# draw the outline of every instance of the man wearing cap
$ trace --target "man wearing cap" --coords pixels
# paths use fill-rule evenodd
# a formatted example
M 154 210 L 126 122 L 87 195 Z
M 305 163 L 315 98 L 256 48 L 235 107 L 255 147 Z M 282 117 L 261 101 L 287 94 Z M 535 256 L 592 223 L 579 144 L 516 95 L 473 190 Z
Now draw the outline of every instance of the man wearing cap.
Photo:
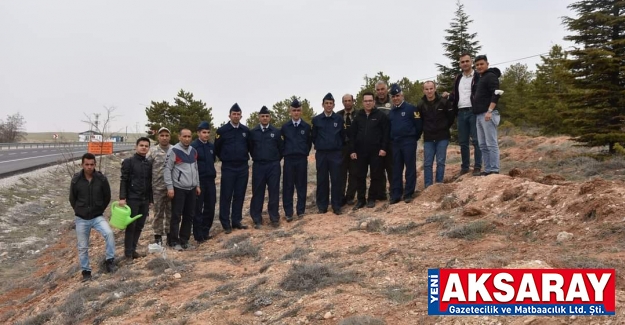
M 197 164 L 201 191 L 196 200 L 195 209 L 195 213 L 193 221 L 193 235 L 197 243 L 201 243 L 211 238 L 209 233 L 213 223 L 215 213 L 216 197 L 216 184 L 215 186 L 216 171 L 214 166 L 215 158 L 214 147 L 213 143 L 209 142 L 211 125 L 207 122 L 203 121 L 198 125 L 197 132 L 198 138 L 191 143 L 191 146 L 196 149 L 198 155 Z
M 357 113 L 354 107 L 354 99 L 352 94 L 345 94 L 342 98 L 344 109 L 337 112 L 337 114 L 342 116 L 344 120 L 344 131 L 345 135 L 342 152 L 341 179 L 341 192 L 344 196 L 342 203 L 343 205 L 347 204 L 351 205 L 354 204 L 354 199 L 357 188 L 357 165 L 356 161 L 350 158 L 350 126 Z
M 417 177 L 416 170 L 416 159 L 417 143 L 422 133 L 422 122 L 416 107 L 404 101 L 404 96 L 401 89 L 398 84 L 393 84 L 390 89 L 390 93 L 393 106 L 389 114 L 390 121 L 391 125 L 390 129 L 394 164 L 392 186 L 390 204 L 398 203 L 402 199 L 407 203 L 411 202 L 415 193 Z M 402 177 L 404 173 L 404 168 L 406 168 L 405 177 L 405 188 Z
M 284 149 L 283 154 L 284 158 L 283 175 L 283 205 L 286 221 L 291 222 L 294 216 L 293 205 L 294 187 L 297 192 L 297 203 L 296 210 L 297 216 L 301 218 L 305 213 L 306 200 L 307 194 L 308 156 L 312 146 L 311 126 L 301 118 L 302 110 L 300 102 L 295 98 L 290 105 L 290 112 L 291 120 L 285 123 L 281 129 L 281 134 L 284 140 Z
M 379 196 L 375 199 L 382 200 L 387 200 L 387 179 L 388 181 L 388 187 L 390 191 L 393 174 L 393 161 L 392 146 L 389 146 L 385 156 L 381 157 L 382 171 L 382 177 L 381 182 L 378 183 L 379 188 L 377 192 Z M 388 92 L 388 86 L 385 80 L 378 80 L 375 85 L 375 90 L 376 94 L 375 101 L 375 107 L 377 108 L 388 117 L 392 106 L 391 98 Z
M 279 130 L 272 125 L 269 124 L 271 119 L 269 109 L 264 105 L 258 113 L 260 124 L 250 131 L 250 152 L 253 160 L 252 173 L 252 197 L 250 205 L 250 213 L 256 229 L 261 229 L 262 223 L 262 212 L 266 188 L 269 194 L 268 211 L 270 220 L 273 227 L 279 227 L 279 192 L 281 171 L 280 168 L 280 161 L 282 157 L 283 147 L 283 141 Z
M 146 157 L 152 165 L 152 187 L 154 202 L 153 208 L 154 212 L 154 218 L 152 224 L 156 244 L 163 245 L 162 239 L 163 235 L 168 234 L 170 225 L 171 201 L 167 196 L 167 188 L 164 181 L 164 170 L 167 153 L 171 148 L 170 139 L 170 131 L 167 127 L 162 127 L 158 130 L 157 137 L 158 143 L 151 147 Z
M 241 109 L 236 102 L 231 108 L 229 114 L 230 121 L 218 129 L 216 133 L 215 148 L 215 153 L 222 162 L 221 173 L 220 196 L 220 222 L 226 234 L 230 234 L 233 229 L 247 229 L 247 226 L 242 224 L 242 210 L 245 193 L 248 182 L 249 172 L 248 159 L 249 161 L 249 143 L 250 131 L 248 127 L 240 123 L 241 115 Z M 232 220 L 229 219 L 232 211 Z
M 340 215 L 343 197 L 343 193 L 341 193 L 341 179 L 340 174 L 342 151 L 344 136 L 344 121 L 341 116 L 333 112 L 335 102 L 331 93 L 328 93 L 323 99 L 323 112 L 312 119 L 312 137 L 316 151 L 315 155 L 317 172 L 317 182 L 316 201 L 318 209 L 320 213 L 326 213 L 329 205 L 330 188 L 331 186 L 331 203 L 334 214 Z

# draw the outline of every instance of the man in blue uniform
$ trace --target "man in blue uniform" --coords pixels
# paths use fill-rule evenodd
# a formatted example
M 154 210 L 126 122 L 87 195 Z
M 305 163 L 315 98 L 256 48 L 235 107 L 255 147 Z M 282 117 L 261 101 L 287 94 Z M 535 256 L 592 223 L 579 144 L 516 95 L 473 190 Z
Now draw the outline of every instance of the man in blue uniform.
M 341 210 L 343 195 L 341 192 L 341 179 L 340 175 L 342 159 L 342 151 L 344 136 L 344 121 L 341 116 L 333 112 L 335 102 L 331 93 L 328 93 L 323 99 L 323 112 L 312 119 L 312 136 L 316 151 L 315 155 L 317 172 L 317 181 L 316 202 L 320 213 L 326 213 L 329 205 L 330 188 L 331 186 L 331 201 L 333 212 L 337 215 L 341 215 Z
M 196 200 L 195 214 L 193 222 L 193 235 L 196 241 L 201 244 L 212 237 L 208 235 L 214 220 L 216 201 L 216 184 L 215 186 L 216 171 L 214 166 L 215 158 L 214 145 L 209 141 L 211 128 L 209 122 L 203 121 L 198 125 L 197 133 L 199 137 L 191 143 L 191 146 L 196 149 L 198 155 L 197 162 L 201 191 Z
M 251 130 L 250 145 L 250 152 L 253 160 L 252 173 L 252 199 L 250 205 L 250 213 L 256 229 L 261 229 L 262 221 L 262 212 L 266 188 L 269 194 L 268 211 L 270 220 L 273 227 L 279 227 L 279 189 L 281 172 L 280 165 L 283 149 L 283 141 L 279 130 L 273 126 L 269 124 L 271 119 L 269 109 L 264 105 L 259 112 L 259 116 L 260 124 Z
M 231 108 L 229 114 L 230 122 L 219 128 L 216 133 L 215 148 L 215 154 L 222 161 L 220 195 L 220 221 L 226 234 L 230 234 L 233 228 L 238 229 L 247 229 L 247 226 L 242 224 L 242 208 L 249 175 L 249 168 L 248 164 L 249 156 L 249 151 L 248 147 L 250 132 L 247 126 L 240 123 L 241 115 L 241 109 L 236 102 Z M 232 222 L 230 219 L 231 206 L 232 208 Z
M 417 111 L 416 107 L 404 101 L 404 96 L 399 85 L 393 84 L 390 90 L 391 100 L 393 105 L 389 114 L 391 134 L 393 158 L 393 178 L 390 204 L 398 203 L 402 198 L 407 203 L 411 202 L 415 193 L 417 177 L 416 170 L 416 158 L 417 144 L 422 132 L 422 122 L 420 116 Z M 404 168 L 406 169 L 405 176 L 405 188 L 403 181 Z
M 284 140 L 284 149 L 283 154 L 284 158 L 283 175 L 283 205 L 286 221 L 291 223 L 294 214 L 293 207 L 293 203 L 294 187 L 297 192 L 297 203 L 296 212 L 298 217 L 303 217 L 305 211 L 307 192 L 308 156 L 312 146 L 311 126 L 301 118 L 302 112 L 301 104 L 295 98 L 290 105 L 290 112 L 291 120 L 285 123 L 281 129 L 281 133 Z

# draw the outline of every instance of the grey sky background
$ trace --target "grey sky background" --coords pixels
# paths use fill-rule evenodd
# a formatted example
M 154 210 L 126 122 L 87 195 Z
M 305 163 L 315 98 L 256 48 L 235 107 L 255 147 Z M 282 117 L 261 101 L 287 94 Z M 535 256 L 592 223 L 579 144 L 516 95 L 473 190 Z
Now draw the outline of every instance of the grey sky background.
M 405 76 L 412 80 L 432 78 L 437 74 L 435 63 L 448 63 L 441 44 L 455 12 L 455 0 L 423 1 L 410 0 L 372 1 L 321 0 L 213 1 L 53 1 L 0 1 L 0 119 L 19 111 L 25 118 L 27 132 L 79 132 L 88 129 L 83 114 L 104 113 L 104 106 L 116 106 L 118 117 L 112 123 L 111 131 L 134 132 L 138 123 L 140 132 L 145 131 L 145 108 L 152 101 L 167 100 L 171 102 L 180 88 L 189 91 L 212 107 L 216 125 L 226 120 L 229 108 L 236 101 L 242 107 L 244 120 L 252 112 L 294 95 L 309 99 L 316 112 L 321 112 L 321 101 L 326 92 L 333 92 L 340 110 L 340 97 L 345 93 L 356 93 L 363 83 L 363 77 L 382 71 L 394 80 Z M 464 0 L 465 10 L 474 22 L 470 26 L 471 32 L 477 32 L 484 53 L 492 64 L 548 52 L 553 44 L 571 46 L 562 39 L 569 34 L 561 23 L 560 17 L 574 15 L 566 6 L 574 1 L 556 0 L 497 1 L 493 0 Z M 520 61 L 534 70 L 539 57 Z M 509 63 L 498 66 L 502 71 Z

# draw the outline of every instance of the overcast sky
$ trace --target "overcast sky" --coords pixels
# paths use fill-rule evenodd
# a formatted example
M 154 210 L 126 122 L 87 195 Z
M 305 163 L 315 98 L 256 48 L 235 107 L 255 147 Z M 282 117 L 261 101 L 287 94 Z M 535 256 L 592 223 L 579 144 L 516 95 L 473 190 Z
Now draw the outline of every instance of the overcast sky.
M 432 78 L 437 74 L 435 63 L 448 64 L 441 45 L 456 8 L 455 0 L 422 1 L 412 0 L 347 0 L 183 1 L 61 1 L 1 0 L 0 5 L 0 119 L 19 111 L 25 118 L 27 132 L 79 132 L 88 129 L 83 114 L 104 113 L 104 107 L 116 106 L 118 116 L 112 129 L 134 132 L 138 123 L 140 132 L 145 130 L 145 108 L 151 101 L 172 100 L 180 88 L 189 91 L 212 107 L 216 123 L 225 122 L 231 104 L 238 101 L 245 119 L 252 112 L 294 95 L 310 99 L 316 112 L 320 112 L 323 95 L 331 91 L 338 100 L 345 93 L 356 93 L 363 83 L 363 77 L 382 71 L 395 80 L 405 76 L 412 80 Z M 575 15 L 566 6 L 574 1 L 556 0 L 497 1 L 493 0 L 463 0 L 465 11 L 474 21 L 471 25 L 491 63 L 505 62 L 546 52 L 555 44 L 570 46 L 562 40 L 567 33 L 559 17 Z M 534 69 L 540 58 L 519 61 Z M 509 63 L 498 66 L 503 70 Z

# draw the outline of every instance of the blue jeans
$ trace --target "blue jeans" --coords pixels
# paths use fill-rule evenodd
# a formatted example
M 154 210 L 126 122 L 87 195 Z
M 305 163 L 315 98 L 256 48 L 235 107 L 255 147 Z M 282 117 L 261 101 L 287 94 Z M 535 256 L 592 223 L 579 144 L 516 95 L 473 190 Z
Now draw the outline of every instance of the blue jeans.
M 481 169 L 482 165 L 482 154 L 478 142 L 476 123 L 476 115 L 473 113 L 471 108 L 465 109 L 460 107 L 458 114 L 457 127 L 458 125 L 458 137 L 461 153 L 461 169 L 466 170 L 470 169 L 470 150 L 469 143 L 472 144 L 474 151 L 474 168 L 478 168 Z
M 115 244 L 114 235 L 109 225 L 102 215 L 90 220 L 86 220 L 76 216 L 75 221 L 77 240 L 77 246 L 79 254 L 79 259 L 82 271 L 91 271 L 88 253 L 90 234 L 92 228 L 99 232 L 104 237 L 106 245 L 106 259 L 110 259 L 114 258 L 115 248 Z
M 424 141 L 424 178 L 425 188 L 433 184 L 433 162 L 436 157 L 436 177 L 435 179 L 436 183 L 443 183 L 444 178 L 446 155 L 447 148 L 449 143 L 448 139 L 444 140 Z
M 497 132 L 497 127 L 500 122 L 500 116 L 498 110 L 493 110 L 490 121 L 485 121 L 485 113 L 477 115 L 476 122 L 479 146 L 482 152 L 483 159 L 484 171 L 488 173 L 495 172 L 499 172 L 500 168 L 500 162 Z

